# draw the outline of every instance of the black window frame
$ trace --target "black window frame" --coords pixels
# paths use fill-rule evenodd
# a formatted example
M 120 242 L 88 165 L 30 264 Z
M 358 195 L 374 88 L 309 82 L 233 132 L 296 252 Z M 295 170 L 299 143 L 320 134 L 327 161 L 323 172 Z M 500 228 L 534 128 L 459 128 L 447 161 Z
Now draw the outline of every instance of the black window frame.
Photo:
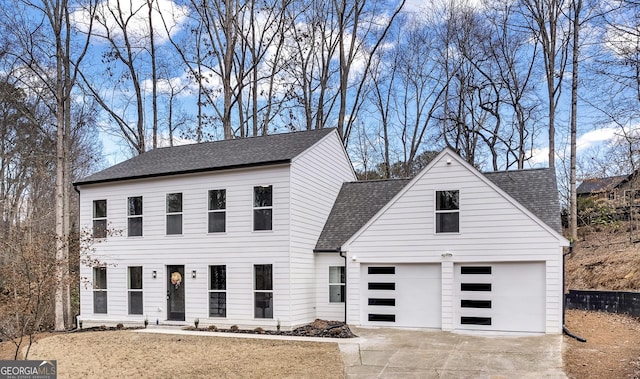
M 437 190 L 435 193 L 435 225 L 434 229 L 436 234 L 455 234 L 460 233 L 460 190 Z
M 254 319 L 274 319 L 273 302 L 273 264 L 254 264 L 253 268 L 254 278 Z
M 345 290 L 346 286 L 346 275 L 345 266 L 329 266 L 329 303 L 344 303 L 346 294 Z M 333 280 L 337 278 L 335 273 L 332 274 L 332 269 L 334 271 L 338 270 L 337 277 L 338 280 Z
M 252 193 L 253 231 L 269 231 L 273 230 L 273 185 L 262 185 L 260 186 L 254 186 Z
M 184 200 L 182 192 L 173 192 L 171 193 L 167 193 L 165 198 L 166 200 L 166 216 L 165 220 L 166 222 L 165 229 L 166 235 L 183 235 L 183 214 Z M 173 197 L 179 198 L 179 203 L 171 202 L 176 200 L 169 199 Z M 179 207 L 174 206 L 179 204 Z
M 226 189 L 214 189 L 208 191 L 207 201 L 208 217 L 208 233 L 226 233 Z
M 127 198 L 127 233 L 128 237 L 139 237 L 143 236 L 143 196 L 133 196 Z M 139 210 L 134 202 L 139 198 Z
M 144 314 L 143 287 L 143 266 L 128 266 L 127 270 L 128 292 L 128 314 L 133 315 L 140 315 Z
M 107 238 L 107 224 L 108 204 L 106 199 L 99 199 L 97 200 L 93 200 L 92 205 L 92 234 L 93 238 Z M 98 206 L 98 204 L 103 204 L 103 206 Z
M 93 267 L 93 314 L 108 314 L 108 287 L 107 268 L 103 266 Z
M 226 317 L 227 303 L 227 287 L 226 285 L 227 269 L 226 265 L 209 265 L 209 272 L 208 300 L 209 310 L 209 317 L 213 317 L 222 318 Z

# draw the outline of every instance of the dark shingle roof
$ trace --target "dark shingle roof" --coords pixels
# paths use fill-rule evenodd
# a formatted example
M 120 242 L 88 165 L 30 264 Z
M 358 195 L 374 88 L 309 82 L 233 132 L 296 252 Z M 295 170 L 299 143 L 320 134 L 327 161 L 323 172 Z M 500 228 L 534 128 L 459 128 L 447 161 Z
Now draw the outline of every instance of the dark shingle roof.
M 335 128 L 323 129 L 279 134 L 257 137 L 210 142 L 155 149 L 147 152 L 82 179 L 74 184 L 88 184 L 188 173 L 290 162 L 295 157 L 303 152 L 328 134 L 333 132 Z
M 409 181 L 409 179 L 396 179 L 394 180 L 385 180 L 354 182 L 348 182 L 343 184 L 315 248 L 316 251 L 329 250 L 334 251 L 340 247 L 399 192 Z
M 344 183 L 316 245 L 315 251 L 335 251 L 339 248 L 361 228 L 401 190 L 408 183 L 409 179 L 356 182 Z M 492 172 L 483 174 L 490 180 L 557 232 L 561 233 L 560 207 L 555 174 L 552 169 L 532 169 L 530 170 Z
M 613 189 L 622 183 L 622 182 L 629 177 L 627 175 L 617 176 L 601 178 L 595 178 L 587 179 L 583 180 L 581 184 L 577 187 L 576 192 L 578 194 L 588 194 L 600 192 Z
M 483 174 L 491 181 L 507 193 L 532 213 L 558 233 L 562 233 L 561 220 L 561 213 L 555 173 L 553 169 L 546 168 L 542 169 L 535 169 L 512 171 L 489 172 Z

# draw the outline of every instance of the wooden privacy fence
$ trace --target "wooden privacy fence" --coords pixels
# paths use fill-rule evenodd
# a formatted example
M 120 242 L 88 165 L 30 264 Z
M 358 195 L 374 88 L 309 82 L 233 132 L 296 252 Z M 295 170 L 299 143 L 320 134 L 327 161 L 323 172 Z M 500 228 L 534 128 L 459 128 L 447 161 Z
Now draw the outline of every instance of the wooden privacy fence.
M 565 305 L 567 309 L 575 309 L 627 314 L 640 317 L 640 293 L 635 292 L 613 291 L 577 290 L 570 290 L 568 294 L 565 294 Z

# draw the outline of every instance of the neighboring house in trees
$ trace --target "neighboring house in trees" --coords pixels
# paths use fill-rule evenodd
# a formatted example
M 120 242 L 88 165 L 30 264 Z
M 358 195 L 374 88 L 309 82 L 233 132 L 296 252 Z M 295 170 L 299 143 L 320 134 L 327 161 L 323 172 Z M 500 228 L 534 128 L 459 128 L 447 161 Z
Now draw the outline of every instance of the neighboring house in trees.
M 640 189 L 637 172 L 631 173 L 633 174 L 598 178 L 589 178 L 582 181 L 576 190 L 578 198 L 586 199 L 590 198 L 594 200 L 603 199 L 612 200 L 618 206 L 626 205 L 630 202 L 637 202 L 640 198 Z
M 154 322 L 205 325 L 274 328 L 291 328 L 318 319 L 345 319 L 351 325 L 527 332 L 560 333 L 562 325 L 562 250 L 569 242 L 560 235 L 560 212 L 554 171 L 546 169 L 481 174 L 450 150 L 444 150 L 413 179 L 356 182 L 352 166 L 335 129 L 319 130 L 215 142 L 153 150 L 76 182 L 80 195 L 80 224 L 102 240 L 91 257 L 102 263 L 100 267 L 82 266 L 80 275 L 93 285 L 81 287 L 81 321 L 89 324 Z M 111 235 L 111 230 L 122 231 L 122 235 Z

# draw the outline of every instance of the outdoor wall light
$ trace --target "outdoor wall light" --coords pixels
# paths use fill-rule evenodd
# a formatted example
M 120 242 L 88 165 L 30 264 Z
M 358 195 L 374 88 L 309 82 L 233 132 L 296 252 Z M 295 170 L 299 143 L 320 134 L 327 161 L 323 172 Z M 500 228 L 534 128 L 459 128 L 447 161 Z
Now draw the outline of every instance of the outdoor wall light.
M 192 270 L 192 271 L 191 275 L 194 280 L 197 276 L 196 271 L 196 270 Z
M 352 261 L 356 262 L 355 261 L 357 260 L 357 256 L 353 256 L 351 257 Z
M 153 270 L 155 271 L 152 271 L 152 278 L 155 279 L 157 278 L 157 271 Z

